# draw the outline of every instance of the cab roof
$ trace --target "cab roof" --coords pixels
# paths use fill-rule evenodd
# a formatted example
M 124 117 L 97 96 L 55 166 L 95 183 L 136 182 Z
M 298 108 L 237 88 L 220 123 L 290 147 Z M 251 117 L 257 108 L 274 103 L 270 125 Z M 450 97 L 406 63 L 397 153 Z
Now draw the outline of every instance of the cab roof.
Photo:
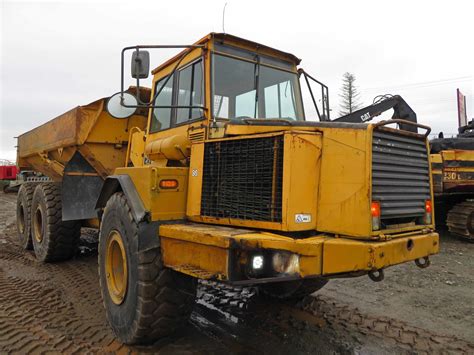
M 224 44 L 232 45 L 244 48 L 257 53 L 264 53 L 267 55 L 277 57 L 291 62 L 298 66 L 302 60 L 290 53 L 278 50 L 274 48 L 252 41 L 226 33 L 219 33 L 211 32 L 193 44 L 196 45 L 202 45 L 206 46 L 209 42 L 214 41 Z M 151 72 L 154 74 L 163 68 L 174 62 L 184 54 L 192 50 L 192 48 L 187 48 L 160 65 Z

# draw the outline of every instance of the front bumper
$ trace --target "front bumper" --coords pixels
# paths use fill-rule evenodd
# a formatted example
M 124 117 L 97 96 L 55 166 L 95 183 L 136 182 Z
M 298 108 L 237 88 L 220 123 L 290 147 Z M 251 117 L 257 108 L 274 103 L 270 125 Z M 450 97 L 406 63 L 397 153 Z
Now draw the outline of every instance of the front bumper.
M 313 277 L 343 277 L 383 269 L 390 266 L 420 259 L 438 253 L 439 249 L 439 237 L 437 233 L 424 231 L 419 233 L 386 241 L 365 241 L 321 235 L 302 239 L 296 239 L 266 232 L 258 232 L 242 229 L 193 223 L 162 225 L 159 231 L 163 260 L 165 266 L 200 279 L 216 279 L 224 281 L 240 283 L 261 283 Z M 274 258 L 276 254 L 287 256 L 293 254 L 291 271 L 283 273 L 281 264 L 276 272 L 274 267 L 268 268 L 259 273 L 252 273 L 250 259 L 255 255 L 262 255 L 266 260 L 266 265 L 275 265 Z M 293 265 L 296 257 L 298 266 Z

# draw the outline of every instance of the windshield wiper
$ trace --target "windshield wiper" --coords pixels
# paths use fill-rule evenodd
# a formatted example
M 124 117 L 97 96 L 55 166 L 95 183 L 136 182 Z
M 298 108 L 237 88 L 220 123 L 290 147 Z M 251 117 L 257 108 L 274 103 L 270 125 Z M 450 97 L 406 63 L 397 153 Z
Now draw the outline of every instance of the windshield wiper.
M 257 118 L 258 102 L 258 96 L 259 76 L 259 66 L 260 58 L 257 54 L 256 58 L 256 62 L 254 72 L 254 80 L 255 86 L 254 84 L 255 94 L 255 101 L 254 118 Z

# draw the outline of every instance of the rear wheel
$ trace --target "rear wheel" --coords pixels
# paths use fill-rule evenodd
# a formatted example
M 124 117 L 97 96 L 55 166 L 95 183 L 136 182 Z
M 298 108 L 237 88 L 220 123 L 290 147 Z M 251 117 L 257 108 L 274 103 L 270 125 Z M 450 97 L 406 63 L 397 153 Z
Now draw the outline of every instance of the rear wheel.
M 259 285 L 259 289 L 263 295 L 270 298 L 284 300 L 293 301 L 297 302 L 307 296 L 308 296 L 324 287 L 328 282 L 329 280 L 321 278 L 316 278 L 312 279 L 308 279 L 291 281 L 281 282 Z
M 138 224 L 133 220 L 129 203 L 123 193 L 115 193 L 107 202 L 101 224 L 99 247 L 99 277 L 102 297 L 108 321 L 118 339 L 126 344 L 146 344 L 169 335 L 182 325 L 187 322 L 191 313 L 196 293 L 196 280 L 187 276 L 164 267 L 162 263 L 160 247 L 138 252 L 139 229 Z
M 61 184 L 57 183 L 41 183 L 36 186 L 33 196 L 31 212 L 30 216 L 31 220 L 31 230 L 33 249 L 38 260 L 45 262 L 64 260 L 71 258 L 75 254 L 80 236 L 80 231 L 81 225 L 76 221 L 62 221 Z
M 33 198 L 34 190 L 37 184 L 33 183 L 23 183 L 18 191 L 17 202 L 16 216 L 17 224 L 17 229 L 18 239 L 20 244 L 22 248 L 28 250 L 32 249 L 31 230 L 31 207 Z

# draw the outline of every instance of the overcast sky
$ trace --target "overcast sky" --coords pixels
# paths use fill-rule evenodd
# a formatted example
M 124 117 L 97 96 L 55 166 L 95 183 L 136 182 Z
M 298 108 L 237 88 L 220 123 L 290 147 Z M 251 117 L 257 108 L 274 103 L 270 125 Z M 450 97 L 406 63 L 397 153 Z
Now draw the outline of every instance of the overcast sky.
M 472 1 L 283 1 L 151 1 L 110 2 L 106 1 L 37 1 L 31 2 L 1 0 L 1 69 L 0 158 L 15 159 L 14 137 L 41 124 L 74 107 L 113 94 L 119 90 L 120 52 L 124 46 L 139 44 L 191 44 L 211 31 L 222 32 L 222 10 L 226 2 L 225 32 L 252 40 L 295 54 L 302 59 L 301 67 L 329 86 L 332 115 L 337 118 L 341 77 L 347 71 L 355 74 L 363 103 L 368 105 L 377 94 L 401 94 L 417 113 L 419 122 L 433 126 L 433 132 L 455 133 L 457 129 L 456 88 L 460 88 L 467 97 L 468 120 L 474 117 L 473 97 L 474 35 Z M 152 53 L 152 65 L 156 65 L 177 52 L 171 50 Z

